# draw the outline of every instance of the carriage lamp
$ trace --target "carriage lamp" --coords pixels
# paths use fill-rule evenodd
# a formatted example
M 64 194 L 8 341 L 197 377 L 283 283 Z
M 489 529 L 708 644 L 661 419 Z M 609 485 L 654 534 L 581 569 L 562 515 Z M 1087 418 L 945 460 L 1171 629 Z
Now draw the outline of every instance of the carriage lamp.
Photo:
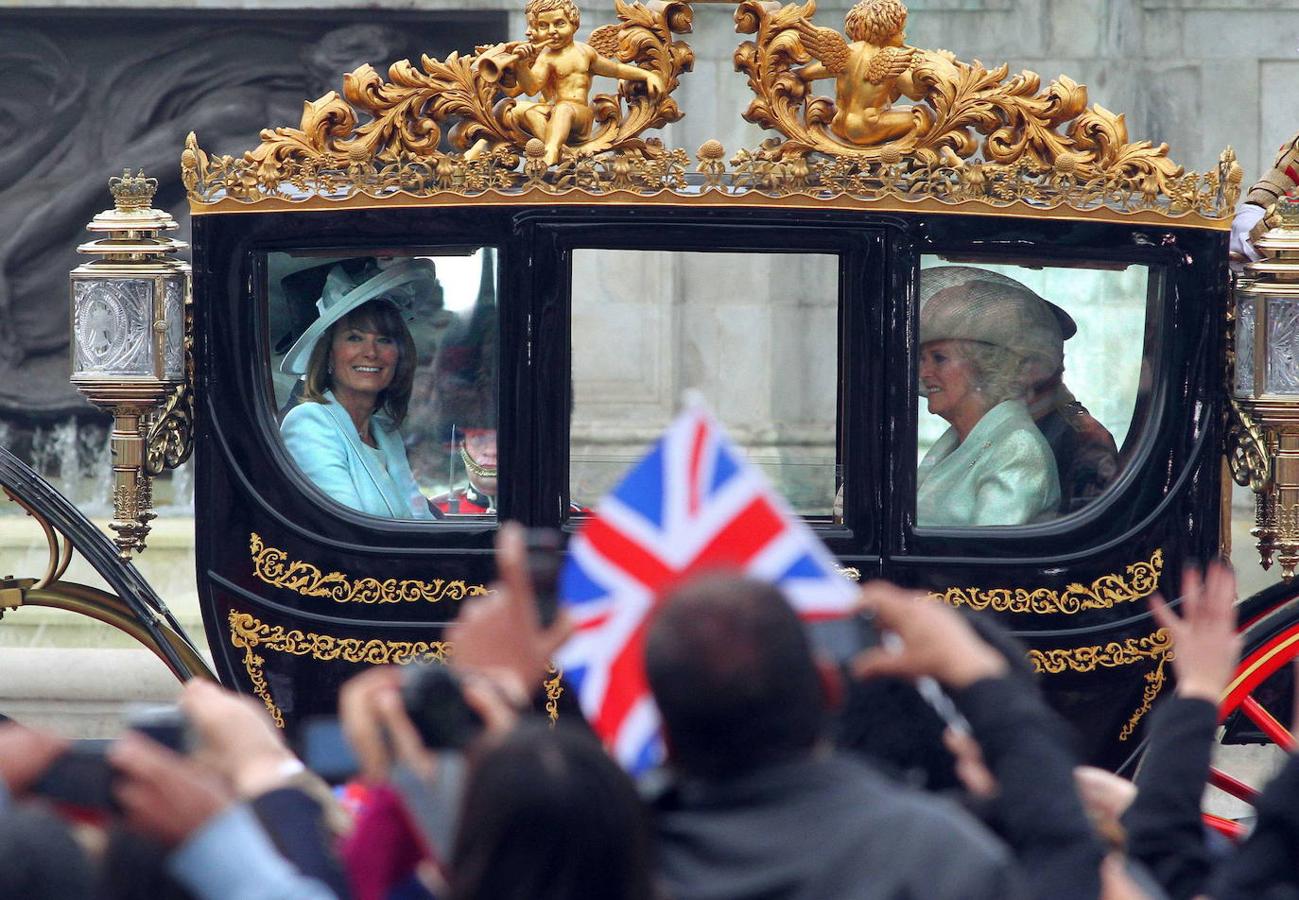
M 1245 266 L 1244 277 L 1235 285 L 1236 313 L 1234 337 L 1235 365 L 1232 377 L 1232 470 L 1237 482 L 1249 486 L 1256 492 L 1256 523 L 1253 529 L 1263 567 L 1268 569 L 1275 559 L 1285 580 L 1291 580 L 1299 563 L 1299 202 L 1284 197 L 1267 220 L 1275 225 L 1254 242 L 1263 259 Z
M 152 477 L 183 462 L 189 456 L 193 401 L 189 386 L 188 321 L 191 291 L 189 266 L 172 255 L 188 245 L 159 233 L 179 228 L 169 213 L 151 207 L 158 181 L 128 171 L 108 183 L 116 206 L 95 216 L 86 228 L 98 237 L 78 247 L 78 251 L 93 257 L 70 273 L 73 346 L 72 383 L 91 403 L 112 412 L 115 420 L 111 436 L 114 517 L 110 524 L 118 551 L 123 560 L 144 549 L 152 513 Z

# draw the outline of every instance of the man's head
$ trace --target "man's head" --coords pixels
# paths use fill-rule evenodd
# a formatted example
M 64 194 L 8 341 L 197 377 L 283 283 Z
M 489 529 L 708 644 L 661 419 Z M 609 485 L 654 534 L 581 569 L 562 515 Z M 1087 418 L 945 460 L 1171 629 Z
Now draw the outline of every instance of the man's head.
M 670 595 L 652 621 L 647 638 L 645 664 L 649 685 L 662 715 L 672 761 L 683 774 L 713 779 L 738 774 L 808 753 L 821 735 L 825 719 L 825 701 L 818 672 L 802 623 L 779 590 L 769 584 L 733 575 L 713 574 L 690 581 Z
M 864 41 L 877 46 L 886 46 L 895 38 L 902 35 L 907 17 L 907 10 L 900 0 L 861 0 L 849 10 L 845 20 L 845 30 L 849 38 L 854 41 Z

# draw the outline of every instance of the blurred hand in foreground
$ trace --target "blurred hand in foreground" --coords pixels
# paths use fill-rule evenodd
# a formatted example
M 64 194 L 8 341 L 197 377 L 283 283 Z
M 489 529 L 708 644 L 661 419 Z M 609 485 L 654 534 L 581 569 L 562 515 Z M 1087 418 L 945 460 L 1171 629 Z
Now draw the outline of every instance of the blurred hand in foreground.
M 1159 593 L 1149 598 L 1150 610 L 1157 623 L 1169 632 L 1173 640 L 1172 664 L 1178 681 L 1177 692 L 1179 696 L 1204 699 L 1216 704 L 1232 678 L 1241 652 L 1242 642 L 1237 630 L 1235 609 L 1236 583 L 1233 571 L 1218 561 L 1209 565 L 1203 577 L 1196 567 L 1188 567 L 1183 571 L 1180 616 L 1170 608 Z
M 240 797 L 251 798 L 280 786 L 301 767 L 261 703 L 254 698 L 229 691 L 206 679 L 196 678 L 188 682 L 182 693 L 180 705 L 197 740 L 194 757 L 223 776 Z
M 339 714 L 344 734 L 357 758 L 363 780 L 378 783 L 388 780 L 391 768 L 399 759 L 422 777 L 433 777 L 437 758 L 422 742 L 414 724 L 406 713 L 401 694 L 404 672 L 397 666 L 383 666 L 367 670 L 344 684 L 339 696 Z
M 863 651 L 850 664 L 855 677 L 864 678 L 887 676 L 914 679 L 929 676 L 951 689 L 961 689 L 985 678 L 994 678 L 1007 674 L 1009 666 L 1005 658 L 979 636 L 961 614 L 948 605 L 882 581 L 871 581 L 862 588 L 858 609 L 874 616 L 875 624 L 882 634 L 890 633 L 895 637 L 885 640 L 884 645 Z
M 21 795 L 40 779 L 53 761 L 67 749 L 68 741 L 48 733 L 28 728 L 15 723 L 0 724 L 0 779 L 13 795 Z
M 118 774 L 114 784 L 114 793 L 127 826 L 172 848 L 181 844 L 234 801 L 233 795 L 218 774 L 192 759 L 178 754 L 138 733 L 127 733 L 109 750 L 109 760 Z
M 453 646 L 452 665 L 458 669 L 487 671 L 497 683 L 515 682 L 508 690 L 527 699 L 537 690 L 549 669 L 550 658 L 571 632 L 571 622 L 562 614 L 547 628 L 541 627 L 533 585 L 529 576 L 524 529 L 515 522 L 502 525 L 497 537 L 496 556 L 499 578 L 488 595 L 467 602 L 447 636 Z

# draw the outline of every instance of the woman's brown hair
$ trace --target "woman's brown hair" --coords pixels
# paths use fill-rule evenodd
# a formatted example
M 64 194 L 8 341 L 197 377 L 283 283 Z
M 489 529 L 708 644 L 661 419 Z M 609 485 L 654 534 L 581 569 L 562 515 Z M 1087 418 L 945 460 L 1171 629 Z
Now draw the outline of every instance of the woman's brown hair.
M 326 402 L 324 393 L 333 386 L 328 366 L 333 340 L 339 329 L 350 328 L 376 333 L 395 340 L 399 348 L 398 362 L 391 383 L 377 397 L 375 411 L 384 411 L 399 427 L 405 419 L 412 391 L 417 354 L 413 338 L 395 305 L 380 297 L 365 303 L 345 315 L 328 328 L 313 347 L 308 361 L 302 399 L 320 403 Z

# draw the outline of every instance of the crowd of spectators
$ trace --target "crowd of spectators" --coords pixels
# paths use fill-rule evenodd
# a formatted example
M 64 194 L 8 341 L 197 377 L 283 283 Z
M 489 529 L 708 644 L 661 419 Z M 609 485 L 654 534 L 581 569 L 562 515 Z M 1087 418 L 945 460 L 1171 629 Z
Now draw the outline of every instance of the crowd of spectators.
M 179 703 L 192 738 L 182 752 L 128 730 L 97 757 L 111 777 L 104 809 L 89 810 L 50 801 L 50 772 L 94 753 L 13 722 L 0 726 L 0 898 L 258 898 L 451 898 L 459 900 L 794 898 L 1299 898 L 1299 763 L 1292 757 L 1259 800 L 1254 830 L 1238 847 L 1217 839 L 1201 823 L 1200 807 L 1217 723 L 1216 705 L 1239 656 L 1232 574 L 1221 565 L 1184 573 L 1176 605 L 1152 597 L 1151 612 L 1173 637 L 1177 687 L 1154 711 L 1145 763 L 1133 781 L 1077 765 L 1068 727 L 1044 704 L 1020 648 L 988 622 L 882 582 L 864 586 L 859 605 L 888 639 L 837 665 L 819 657 L 805 627 L 776 587 L 718 572 L 681 584 L 652 617 L 644 641 L 645 677 L 661 714 L 669 765 L 637 785 L 612 761 L 575 711 L 551 724 L 535 691 L 566 631 L 564 622 L 539 624 L 519 530 L 505 527 L 498 550 L 498 589 L 468 605 L 447 636 L 456 646 L 449 681 L 472 713 L 472 737 L 461 747 L 431 746 L 401 668 L 372 668 L 343 686 L 338 722 L 356 759 L 352 788 L 333 790 L 292 751 L 257 701 L 199 679 L 184 687 Z M 954 708 L 940 718 L 911 684 L 938 683 Z

